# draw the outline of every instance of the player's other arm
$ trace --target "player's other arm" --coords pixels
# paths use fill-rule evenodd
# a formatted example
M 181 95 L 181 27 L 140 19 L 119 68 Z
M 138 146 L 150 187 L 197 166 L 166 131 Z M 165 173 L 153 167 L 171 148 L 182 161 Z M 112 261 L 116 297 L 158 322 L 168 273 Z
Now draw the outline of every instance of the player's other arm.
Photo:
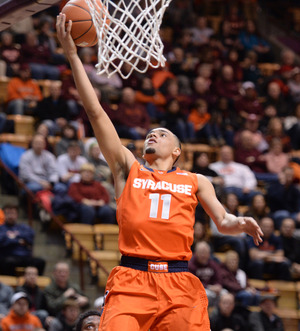
M 197 195 L 200 202 L 206 212 L 212 219 L 221 233 L 229 235 L 236 235 L 244 232 L 253 237 L 255 244 L 258 245 L 262 240 L 263 233 L 255 220 L 251 217 L 236 217 L 235 215 L 227 213 L 222 205 L 217 198 L 213 187 L 209 180 L 203 176 L 198 174 L 197 176 L 198 180 L 198 191 Z
M 65 15 L 61 13 L 57 18 L 56 26 L 57 32 L 57 36 L 70 63 L 75 83 L 86 112 L 89 118 L 100 147 L 103 154 L 113 174 L 116 176 L 120 168 L 128 172 L 135 159 L 131 152 L 123 146 L 112 123 L 100 104 L 93 87 L 86 73 L 82 63 L 77 53 L 77 49 L 73 40 L 70 34 L 71 28 L 71 22 L 65 28 Z

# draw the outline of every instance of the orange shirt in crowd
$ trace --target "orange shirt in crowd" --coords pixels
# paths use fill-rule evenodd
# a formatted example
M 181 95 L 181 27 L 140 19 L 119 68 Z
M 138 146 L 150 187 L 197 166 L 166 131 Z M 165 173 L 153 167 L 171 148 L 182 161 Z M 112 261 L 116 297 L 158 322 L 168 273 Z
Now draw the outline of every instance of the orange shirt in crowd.
M 1 327 L 2 331 L 32 331 L 36 328 L 42 328 L 42 325 L 39 319 L 34 315 L 28 312 L 24 314 L 26 315 L 21 316 L 17 315 L 13 310 L 10 310 L 7 316 L 4 317 L 1 321 Z
M 0 225 L 3 225 L 5 220 L 5 216 L 3 211 L 4 210 L 0 209 Z
M 18 99 L 24 99 L 28 98 L 33 100 L 40 101 L 42 98 L 42 94 L 40 89 L 38 85 L 35 81 L 31 79 L 24 81 L 17 77 L 15 77 L 10 80 L 8 84 L 7 91 L 7 102 Z
M 147 103 L 151 103 L 157 106 L 162 106 L 166 104 L 166 99 L 162 93 L 158 91 L 157 90 L 153 96 L 150 96 L 146 95 L 140 91 L 136 91 L 135 98 L 136 96 L 136 101 L 144 104 Z
M 211 117 L 211 116 L 209 113 L 201 114 L 195 109 L 193 109 L 188 117 L 188 121 L 192 123 L 194 126 L 194 130 L 197 131 L 201 129 L 207 123 L 208 123 Z

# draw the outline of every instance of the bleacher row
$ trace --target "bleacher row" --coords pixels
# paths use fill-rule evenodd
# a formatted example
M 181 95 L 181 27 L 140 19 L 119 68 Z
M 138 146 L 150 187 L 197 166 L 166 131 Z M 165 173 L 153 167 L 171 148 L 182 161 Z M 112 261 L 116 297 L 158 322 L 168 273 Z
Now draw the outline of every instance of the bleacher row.
M 67 231 L 65 234 L 65 241 L 67 253 L 71 256 L 74 261 L 78 261 L 80 257 L 79 247 L 77 243 L 71 239 L 70 233 L 88 250 L 93 258 L 100 262 L 103 267 L 109 272 L 111 271 L 113 267 L 119 264 L 120 260 L 120 255 L 118 247 L 118 238 L 119 230 L 118 225 L 106 224 L 97 224 L 93 225 L 74 223 L 64 224 L 64 226 Z M 97 266 L 95 262 L 89 259 L 89 264 L 92 277 L 98 280 L 98 284 L 101 288 L 105 286 L 107 279 L 107 274 Z M 82 260 L 87 261 L 87 256 L 83 253 Z
M 24 148 L 28 148 L 33 135 L 35 131 L 34 131 L 36 119 L 32 116 L 22 115 L 7 115 L 7 119 L 13 120 L 15 124 L 15 134 L 8 133 L 4 133 L 0 134 L 0 143 L 10 143 L 13 145 L 20 146 Z M 179 165 L 188 170 L 192 169 L 193 155 L 196 152 L 207 152 L 211 161 L 216 161 L 218 153 L 218 148 L 210 146 L 206 144 L 183 144 L 182 149 L 183 152 L 181 158 L 180 162 L 182 163 Z M 134 141 L 139 155 L 142 155 L 143 141 L 144 140 Z M 50 136 L 49 135 L 48 140 L 51 145 L 55 145 L 60 139 L 60 137 Z M 122 143 L 126 146 L 131 140 L 125 139 L 121 139 Z

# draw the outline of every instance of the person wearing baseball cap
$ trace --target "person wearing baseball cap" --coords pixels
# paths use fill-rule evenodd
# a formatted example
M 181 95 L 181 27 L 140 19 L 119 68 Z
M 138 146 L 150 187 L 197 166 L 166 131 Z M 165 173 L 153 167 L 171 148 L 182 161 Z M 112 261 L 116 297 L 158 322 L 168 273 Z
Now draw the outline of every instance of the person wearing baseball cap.
M 32 330 L 35 328 L 39 328 L 43 330 L 41 322 L 38 318 L 29 312 L 30 300 L 25 292 L 16 292 L 11 299 L 11 308 L 7 316 L 4 317 L 1 321 L 1 327 L 2 331 L 8 331 L 12 330 L 17 331 Z
M 249 321 L 250 331 L 256 331 L 260 330 L 264 331 L 271 330 L 284 331 L 284 328 L 282 320 L 275 312 L 275 307 L 276 309 L 277 303 L 278 295 L 270 293 L 263 295 L 261 295 L 260 300 L 260 311 L 255 312 L 251 312 L 249 316 Z

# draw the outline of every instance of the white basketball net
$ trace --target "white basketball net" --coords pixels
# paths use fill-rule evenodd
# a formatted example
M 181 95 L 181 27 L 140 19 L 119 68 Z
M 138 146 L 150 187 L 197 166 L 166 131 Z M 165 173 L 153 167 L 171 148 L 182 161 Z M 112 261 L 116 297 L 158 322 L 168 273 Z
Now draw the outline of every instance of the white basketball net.
M 106 73 L 109 77 L 118 72 L 125 80 L 129 77 L 134 69 L 141 73 L 146 72 L 149 66 L 156 68 L 165 65 L 165 58 L 163 55 L 163 44 L 160 38 L 159 31 L 164 13 L 171 0 L 104 0 L 99 4 L 99 0 L 85 0 L 89 6 L 92 18 L 97 31 L 98 39 L 98 63 L 96 66 L 98 75 Z

